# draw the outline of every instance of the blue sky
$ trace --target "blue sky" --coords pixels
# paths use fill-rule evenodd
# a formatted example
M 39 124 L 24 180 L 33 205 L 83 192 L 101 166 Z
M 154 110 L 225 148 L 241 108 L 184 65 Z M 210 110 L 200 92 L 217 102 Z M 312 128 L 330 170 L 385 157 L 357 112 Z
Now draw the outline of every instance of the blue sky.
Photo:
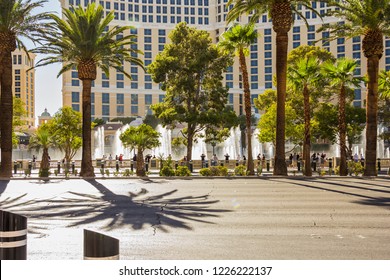
M 42 67 L 37 68 L 36 72 L 35 95 L 35 112 L 36 118 L 47 108 L 49 112 L 53 115 L 62 105 L 62 77 L 56 78 L 61 66 L 62 65 L 58 64 L 53 65 Z M 60 14 L 61 8 L 59 0 L 49 0 L 44 6 L 45 11 L 55 12 Z M 41 57 L 38 55 L 37 60 Z

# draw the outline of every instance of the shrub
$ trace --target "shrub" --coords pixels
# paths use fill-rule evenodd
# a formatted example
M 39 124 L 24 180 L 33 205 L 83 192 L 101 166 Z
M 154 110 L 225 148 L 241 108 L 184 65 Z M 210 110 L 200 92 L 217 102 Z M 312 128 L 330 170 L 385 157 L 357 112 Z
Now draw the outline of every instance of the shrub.
M 50 175 L 50 170 L 47 168 L 43 169 L 40 169 L 39 173 L 39 177 L 49 177 Z
M 211 176 L 211 172 L 210 168 L 201 168 L 199 172 L 201 176 Z
M 247 173 L 246 166 L 242 165 L 237 165 L 239 166 L 236 166 L 234 170 L 234 174 L 237 176 L 245 176 Z
M 76 169 L 74 169 L 73 175 L 76 176 L 78 175 L 78 170 Z
M 103 177 L 105 174 L 105 172 L 103 168 L 102 169 L 101 167 L 100 172 Z
M 25 168 L 24 173 L 26 177 L 31 175 L 31 173 L 30 169 L 26 169 Z
M 175 171 L 172 167 L 168 165 L 164 165 L 161 169 L 159 173 L 160 176 L 164 176 L 168 177 L 175 176 Z
M 213 167 L 210 167 L 210 176 L 219 176 L 220 174 L 219 168 L 215 166 L 211 166 Z
M 337 175 L 341 174 L 340 173 L 340 166 L 336 166 L 334 169 L 334 173 Z
M 58 176 L 58 169 L 55 169 L 54 172 L 55 176 Z
M 357 162 L 351 161 L 349 162 L 348 163 L 348 171 L 350 175 L 354 174 L 356 176 L 363 173 L 364 172 L 364 168 L 360 162 Z
M 191 176 L 191 173 L 188 167 L 186 166 L 178 166 L 177 170 L 175 171 L 175 175 L 178 176 Z
M 227 176 L 228 174 L 228 168 L 224 166 L 219 166 L 217 167 L 219 172 L 218 176 Z
M 110 176 L 110 172 L 109 169 L 105 169 L 105 174 L 108 176 Z
M 135 173 L 129 169 L 125 169 L 122 174 L 124 177 L 128 177 L 133 175 Z
M 259 164 L 257 167 L 257 174 L 259 177 L 262 173 L 262 169 L 263 170 L 262 164 Z

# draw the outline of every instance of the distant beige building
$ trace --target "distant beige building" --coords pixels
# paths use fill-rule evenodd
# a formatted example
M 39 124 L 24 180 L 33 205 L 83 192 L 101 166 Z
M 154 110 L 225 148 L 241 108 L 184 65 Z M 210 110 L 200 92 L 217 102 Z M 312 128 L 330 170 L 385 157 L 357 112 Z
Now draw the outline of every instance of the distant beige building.
M 110 0 L 108 1 L 96 1 L 103 5 L 107 12 L 114 10 L 115 16 L 114 25 L 130 25 L 136 28 L 132 33 L 137 35 L 137 48 L 144 52 L 144 56 L 139 56 L 147 67 L 152 62 L 156 55 L 164 49 L 164 45 L 169 42 L 168 33 L 174 29 L 177 23 L 184 21 L 193 27 L 208 31 L 213 39 L 214 43 L 218 43 L 218 37 L 226 30 L 227 0 L 130 0 L 124 1 Z M 113 69 L 108 77 L 99 71 L 92 89 L 92 118 L 101 118 L 107 120 L 117 117 L 126 116 L 144 116 L 151 113 L 150 106 L 163 100 L 165 93 L 159 89 L 159 85 L 152 82 L 151 76 L 138 67 L 127 63 L 123 66 L 133 76 L 131 81 Z M 289 34 L 289 49 L 291 50 L 301 45 L 316 45 L 321 46 L 333 53 L 337 57 L 349 57 L 360 61 L 361 67 L 356 69 L 356 75 L 366 75 L 366 62 L 361 49 L 361 37 L 356 37 L 347 41 L 343 38 L 324 44 L 321 39 L 325 39 L 330 36 L 328 32 L 317 33 L 316 30 L 324 24 L 332 22 L 340 22 L 340 19 L 326 17 L 323 21 L 312 11 L 302 8 L 301 12 L 305 15 L 309 23 L 308 28 L 302 19 L 296 17 L 294 25 Z M 269 88 L 273 88 L 272 79 L 276 72 L 276 37 L 267 14 L 263 14 L 256 26 L 259 34 L 258 41 L 250 46 L 250 52 L 247 61 L 252 100 Z M 237 58 L 235 64 L 227 70 L 224 76 L 226 85 L 230 88 L 229 92 L 228 103 L 238 114 L 244 114 L 244 108 L 242 82 Z M 67 72 L 63 76 L 63 106 L 71 106 L 76 110 L 81 111 L 81 101 L 82 85 L 77 76 L 77 70 Z M 385 53 L 380 62 L 380 68 L 390 70 L 390 38 L 385 38 Z M 365 89 L 355 89 L 354 106 L 364 107 Z M 68 0 L 60 0 L 62 7 L 67 8 L 71 5 L 85 5 L 90 1 Z M 321 15 L 325 15 L 327 8 L 325 3 L 312 1 L 312 5 Z M 241 16 L 241 22 L 247 22 L 249 17 Z M 253 108 L 254 112 L 258 113 L 257 109 Z
M 52 118 L 52 117 L 48 111 L 47 112 L 47 108 L 46 107 L 43 113 L 39 116 L 38 117 L 38 126 L 42 126 L 41 125 L 49 122 Z
M 32 53 L 29 53 L 29 57 L 24 51 L 16 49 L 12 54 L 13 68 L 13 92 L 16 97 L 21 99 L 25 105 L 26 116 L 23 120 L 25 121 L 25 125 L 29 128 L 35 126 L 35 69 L 28 71 L 34 64 L 34 60 L 36 55 Z

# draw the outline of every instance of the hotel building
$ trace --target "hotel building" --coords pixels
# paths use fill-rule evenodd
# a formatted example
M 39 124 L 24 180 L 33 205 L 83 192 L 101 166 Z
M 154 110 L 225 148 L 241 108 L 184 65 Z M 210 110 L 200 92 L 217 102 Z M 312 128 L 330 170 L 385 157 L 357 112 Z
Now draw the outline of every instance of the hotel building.
M 80 5 L 84 6 L 91 2 L 99 2 L 105 9 L 107 13 L 113 10 L 115 16 L 114 25 L 130 25 L 136 28 L 130 32 L 137 35 L 137 48 L 143 51 L 144 55 L 139 57 L 144 61 L 145 66 L 151 64 L 155 56 L 164 49 L 164 45 L 169 42 L 168 34 L 179 22 L 186 21 L 190 26 L 209 31 L 214 43 L 218 43 L 218 37 L 226 30 L 227 0 L 108 0 L 104 1 L 78 0 L 60 0 L 62 7 L 68 8 L 72 5 Z M 124 67 L 132 75 L 132 80 L 127 79 L 124 75 L 113 70 L 108 77 L 99 71 L 92 90 L 92 117 L 108 120 L 116 117 L 129 116 L 144 116 L 151 113 L 150 106 L 163 100 L 164 92 L 159 89 L 159 85 L 153 82 L 150 76 L 137 66 L 126 63 Z M 329 32 L 316 33 L 316 30 L 324 24 L 342 20 L 328 17 L 321 19 L 313 12 L 302 7 L 302 12 L 308 20 L 310 26 L 306 26 L 304 21 L 297 16 L 289 35 L 289 50 L 305 44 L 321 46 L 331 52 L 337 57 L 349 57 L 360 61 L 360 67 L 356 69 L 356 75 L 365 75 L 366 69 L 366 61 L 361 50 L 362 38 L 356 37 L 348 40 L 341 38 L 331 42 L 321 42 L 329 36 Z M 247 58 L 252 100 L 269 88 L 273 88 L 272 78 L 276 70 L 276 41 L 270 20 L 265 13 L 256 25 L 259 35 L 256 43 L 250 46 L 250 54 Z M 230 88 L 229 93 L 228 104 L 239 114 L 244 114 L 244 108 L 242 84 L 238 61 L 237 58 L 234 64 L 225 74 L 225 84 Z M 82 86 L 77 76 L 77 71 L 71 71 L 63 75 L 63 105 L 71 106 L 76 110 L 80 111 Z M 385 53 L 380 63 L 380 69 L 390 70 L 390 39 L 385 39 Z M 364 89 L 355 89 L 354 106 L 364 106 L 365 93 Z M 324 16 L 328 9 L 325 3 L 313 1 L 311 6 Z M 241 16 L 240 21 L 246 23 L 249 17 Z
M 32 53 L 26 54 L 24 51 L 16 49 L 12 54 L 13 72 L 13 92 L 16 98 L 20 98 L 23 102 L 25 106 L 26 115 L 24 119 L 26 127 L 30 128 L 35 126 L 35 69 L 28 71 L 34 64 L 34 60 L 36 55 Z

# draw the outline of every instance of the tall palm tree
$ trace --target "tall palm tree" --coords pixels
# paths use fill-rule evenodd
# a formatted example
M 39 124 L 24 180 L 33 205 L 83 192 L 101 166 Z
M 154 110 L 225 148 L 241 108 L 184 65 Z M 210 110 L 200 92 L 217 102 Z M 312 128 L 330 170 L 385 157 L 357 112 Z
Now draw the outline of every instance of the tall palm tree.
M 45 124 L 44 124 L 40 126 L 39 127 L 35 133 L 31 136 L 30 141 L 28 147 L 30 150 L 35 149 L 38 153 L 41 149 L 43 152 L 39 172 L 43 178 L 48 176 L 48 170 L 50 169 L 50 165 L 49 154 L 48 152 L 49 148 L 54 146 L 54 140 L 50 132 L 50 130 L 49 125 Z
M 311 1 L 307 0 L 229 0 L 227 6 L 234 4 L 233 8 L 228 12 L 227 21 L 231 22 L 235 20 L 242 14 L 251 14 L 251 22 L 255 23 L 264 13 L 269 12 L 272 22 L 273 29 L 276 34 L 276 64 L 277 96 L 277 121 L 276 136 L 275 159 L 274 175 L 287 175 L 287 167 L 285 157 L 285 109 L 287 73 L 288 33 L 293 25 L 293 12 L 297 14 L 302 18 L 305 19 L 304 15 L 298 9 L 298 5 L 306 8 L 318 14 L 311 6 Z
M 354 70 L 359 66 L 358 62 L 352 59 L 348 58 L 340 58 L 334 63 L 330 61 L 323 64 L 322 69 L 323 73 L 327 76 L 330 81 L 330 86 L 332 86 L 339 89 L 338 100 L 339 105 L 338 120 L 339 137 L 340 147 L 340 176 L 347 176 L 347 150 L 348 148 L 346 144 L 347 127 L 346 126 L 346 108 L 347 90 L 351 88 L 355 88 L 359 87 L 361 82 L 362 82 L 362 78 L 354 76 Z
M 144 161 L 144 151 L 147 149 L 152 149 L 158 147 L 160 144 L 159 138 L 161 134 L 153 129 L 150 125 L 143 124 L 137 127 L 130 127 L 120 135 L 120 139 L 124 145 L 130 147 L 133 151 L 133 149 L 137 151 L 136 158 L 137 158 L 136 171 L 137 176 L 145 176 Z
M 0 105 L 1 119 L 1 164 L 0 177 L 12 177 L 12 131 L 13 109 L 12 78 L 12 52 L 18 47 L 28 52 L 21 38 L 25 38 L 36 43 L 39 37 L 38 35 L 45 31 L 45 20 L 47 17 L 47 13 L 35 13 L 35 9 L 43 6 L 46 1 L 16 0 L 0 0 L 0 73 L 1 95 Z
M 311 119 L 310 96 L 311 88 L 315 87 L 320 78 L 320 67 L 319 60 L 314 57 L 303 57 L 291 66 L 288 67 L 288 78 L 295 92 L 302 91 L 304 104 L 304 129 L 303 152 L 303 158 L 305 162 L 304 169 L 304 176 L 312 176 L 311 164 L 310 163 L 311 139 L 310 123 Z
M 222 34 L 222 38 L 219 43 L 219 46 L 223 49 L 231 53 L 235 53 L 239 57 L 239 61 L 242 74 L 244 89 L 245 114 L 246 118 L 247 142 L 248 159 L 247 164 L 247 170 L 249 171 L 249 175 L 254 175 L 254 165 L 252 151 L 251 134 L 252 136 L 251 127 L 251 101 L 249 81 L 247 66 L 246 61 L 246 56 L 250 53 L 248 48 L 257 38 L 257 33 L 254 29 L 254 25 L 243 25 L 235 24 Z
M 114 17 L 113 10 L 104 17 L 104 8 L 100 5 L 93 3 L 87 6 L 85 10 L 80 6 L 67 9 L 63 9 L 64 20 L 53 14 L 49 16 L 54 20 L 54 26 L 49 34 L 45 38 L 47 42 L 45 46 L 37 48 L 34 51 L 50 55 L 38 61 L 37 66 L 42 66 L 54 63 L 62 62 L 63 66 L 58 75 L 63 73 L 72 69 L 77 69 L 78 73 L 78 77 L 82 82 L 82 110 L 83 132 L 82 163 L 80 175 L 86 177 L 94 177 L 94 169 L 92 164 L 91 149 L 91 89 L 92 83 L 96 78 L 98 67 L 108 76 L 110 67 L 111 67 L 131 78 L 123 66 L 124 61 L 130 62 L 143 67 L 142 61 L 138 58 L 132 57 L 132 53 L 142 53 L 139 51 L 128 47 L 135 42 L 132 42 L 136 35 L 124 35 L 133 27 L 127 26 L 122 27 L 114 26 L 109 29 L 110 24 Z
M 366 98 L 366 153 L 365 158 L 366 162 L 365 167 L 364 176 L 376 176 L 377 131 L 378 109 L 378 89 L 379 61 L 383 54 L 383 35 L 390 36 L 390 0 L 345 0 L 343 1 L 330 1 L 329 5 L 338 8 L 330 12 L 330 15 L 345 19 L 345 24 L 333 24 L 328 27 L 331 32 L 330 39 L 335 39 L 339 37 L 351 38 L 357 36 L 363 36 L 362 47 L 364 55 L 367 60 L 368 88 Z

